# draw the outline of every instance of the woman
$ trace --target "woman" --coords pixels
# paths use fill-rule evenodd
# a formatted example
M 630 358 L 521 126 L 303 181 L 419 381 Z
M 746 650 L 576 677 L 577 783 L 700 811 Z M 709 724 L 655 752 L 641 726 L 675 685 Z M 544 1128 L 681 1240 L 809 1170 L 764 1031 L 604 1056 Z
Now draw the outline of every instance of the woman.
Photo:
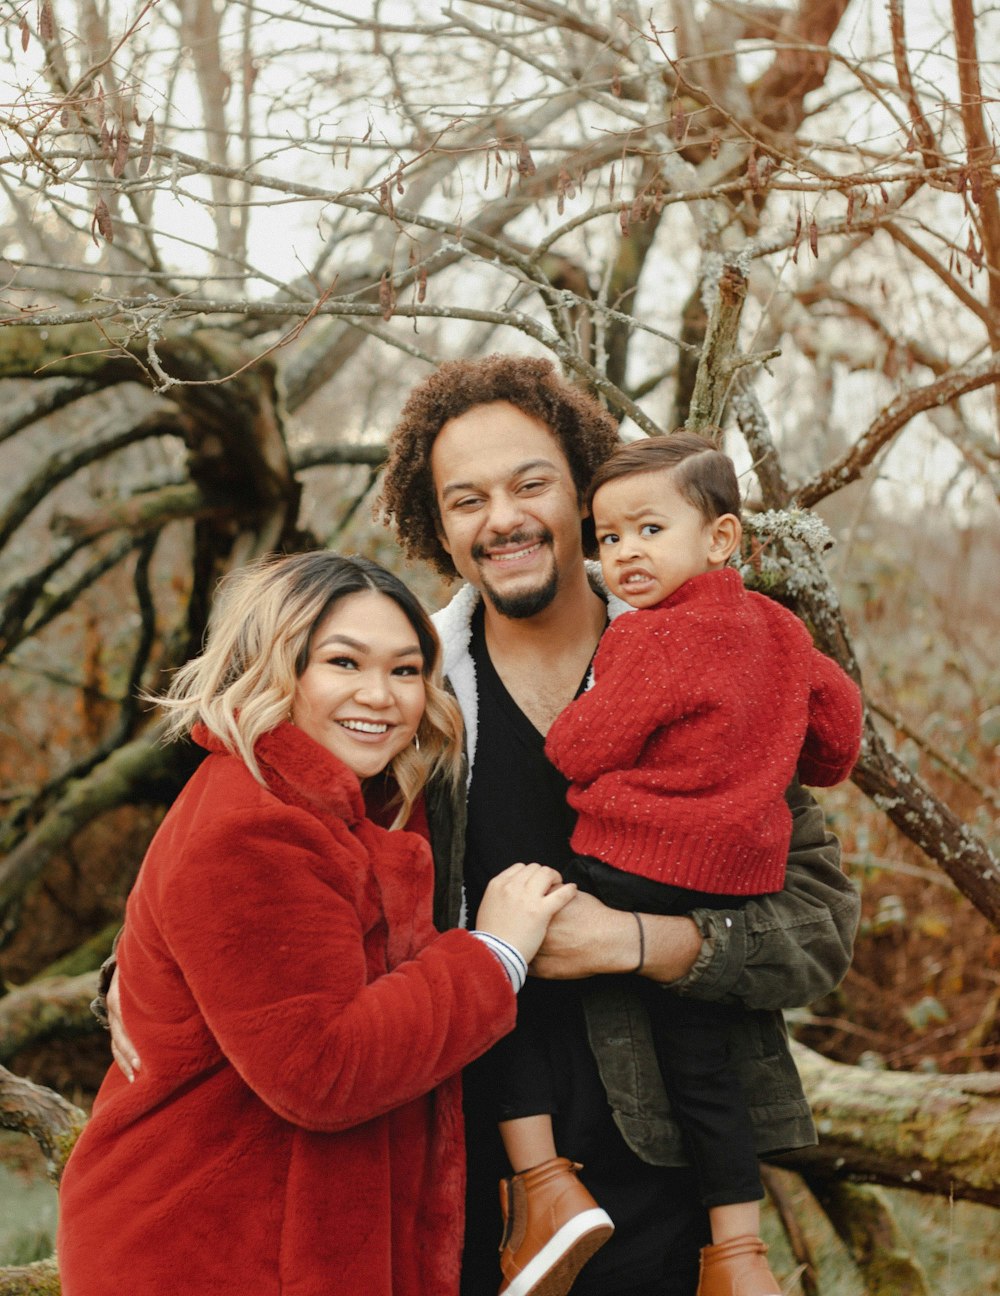
M 122 1012 L 144 1063 L 133 1084 L 112 1066 L 63 1178 L 58 1251 L 64 1296 L 175 1296 L 176 1292 L 375 1296 L 442 1296 L 457 1291 L 463 1196 L 463 1148 L 457 1072 L 514 1025 L 516 991 L 554 913 L 574 895 L 551 869 L 515 864 L 485 896 L 476 931 L 436 932 L 431 925 L 432 863 L 425 841 L 413 833 L 384 830 L 366 817 L 360 782 L 387 771 L 399 791 L 394 827 L 406 822 L 429 774 L 458 771 L 460 719 L 437 680 L 438 643 L 426 615 L 404 585 L 372 561 L 315 553 L 269 562 L 229 578 L 204 653 L 179 672 L 165 700 L 174 734 L 189 733 L 211 753 L 185 788 L 155 836 L 130 899 L 118 959 L 123 972 Z

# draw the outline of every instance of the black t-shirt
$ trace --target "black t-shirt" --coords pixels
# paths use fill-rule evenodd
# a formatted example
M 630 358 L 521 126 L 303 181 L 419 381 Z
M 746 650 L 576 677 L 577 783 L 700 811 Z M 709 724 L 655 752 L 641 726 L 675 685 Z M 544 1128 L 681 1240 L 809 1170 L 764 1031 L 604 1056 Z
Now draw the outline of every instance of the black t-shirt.
M 530 980 L 520 994 L 536 996 L 551 1027 L 549 1038 L 555 1094 L 553 1121 L 558 1153 L 584 1164 L 583 1181 L 616 1223 L 616 1233 L 585 1267 L 574 1286 L 574 1296 L 626 1296 L 651 1283 L 662 1296 L 693 1296 L 697 1283 L 698 1249 L 709 1241 L 706 1219 L 690 1171 L 654 1168 L 636 1158 L 617 1132 L 588 1042 L 579 982 Z M 489 879 L 515 861 L 536 861 L 561 869 L 571 855 L 569 840 L 575 820 L 565 801 L 567 782 L 544 756 L 544 739 L 511 698 L 489 659 L 480 606 L 473 623 L 472 653 L 478 682 L 478 728 L 472 781 L 469 793 L 465 873 L 470 926 Z M 500 1233 L 497 1181 L 510 1172 L 496 1126 L 496 1085 L 488 1054 L 464 1072 L 469 1177 L 463 1296 L 493 1296 L 501 1282 L 496 1251 Z

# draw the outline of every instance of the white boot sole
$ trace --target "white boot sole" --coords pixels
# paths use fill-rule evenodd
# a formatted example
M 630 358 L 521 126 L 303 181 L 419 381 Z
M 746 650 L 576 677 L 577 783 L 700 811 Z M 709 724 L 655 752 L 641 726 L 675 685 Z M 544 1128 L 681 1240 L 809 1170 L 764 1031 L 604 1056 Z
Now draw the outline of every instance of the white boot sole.
M 547 1276 L 574 1247 L 579 1241 L 592 1234 L 601 1234 L 597 1244 L 581 1261 L 581 1266 L 615 1230 L 610 1215 L 600 1208 L 592 1208 L 574 1217 L 558 1230 L 520 1274 L 516 1275 L 507 1285 L 501 1287 L 501 1296 L 536 1296 L 548 1296 L 539 1286 Z

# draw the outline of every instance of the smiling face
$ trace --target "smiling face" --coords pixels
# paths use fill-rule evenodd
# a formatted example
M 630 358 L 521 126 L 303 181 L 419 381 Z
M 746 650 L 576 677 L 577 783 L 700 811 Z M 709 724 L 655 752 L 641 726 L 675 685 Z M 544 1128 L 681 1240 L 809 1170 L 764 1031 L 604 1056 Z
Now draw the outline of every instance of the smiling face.
M 545 425 L 504 400 L 476 406 L 444 424 L 433 445 L 431 459 L 442 543 L 462 577 L 483 592 L 500 615 L 515 618 L 531 617 L 553 603 L 564 577 L 575 569 L 582 570 L 581 505 L 569 465 L 554 435 Z
M 637 473 L 616 478 L 599 487 L 593 497 L 592 506 L 602 568 L 609 589 L 635 608 L 648 608 L 668 597 L 690 578 L 723 567 L 737 546 L 741 530 L 739 521 L 732 513 L 710 520 L 678 491 L 669 469 Z
M 307 665 L 297 681 L 291 712 L 292 722 L 349 767 L 361 779 L 381 772 L 413 739 L 425 711 L 424 659 L 415 629 L 399 605 L 383 593 L 366 591 L 347 595 L 338 601 L 313 634 Z

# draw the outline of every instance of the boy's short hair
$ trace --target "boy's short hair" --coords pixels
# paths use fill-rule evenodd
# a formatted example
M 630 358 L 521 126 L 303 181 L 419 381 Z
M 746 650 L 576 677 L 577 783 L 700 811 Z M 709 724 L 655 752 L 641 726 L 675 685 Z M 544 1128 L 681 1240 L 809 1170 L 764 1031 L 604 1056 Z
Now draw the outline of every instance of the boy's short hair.
M 659 471 L 669 471 L 673 483 L 686 501 L 699 510 L 707 523 L 725 514 L 734 514 L 739 520 L 741 512 L 740 490 L 732 460 L 705 437 L 697 433 L 680 429 L 668 435 L 651 437 L 624 444 L 597 469 L 588 492 L 587 503 L 592 507 L 594 496 L 601 486 L 620 478 Z
M 439 537 L 439 519 L 430 462 L 432 447 L 444 424 L 477 406 L 505 400 L 546 426 L 553 434 L 568 462 L 579 498 L 583 499 L 595 470 L 619 444 L 616 420 L 592 395 L 563 381 L 549 360 L 532 356 L 495 354 L 477 360 L 457 360 L 444 363 L 411 391 L 389 440 L 389 450 L 380 499 L 382 517 L 392 525 L 406 557 L 428 560 L 446 578 L 458 574 Z M 592 529 L 584 526 L 584 551 L 595 553 Z

